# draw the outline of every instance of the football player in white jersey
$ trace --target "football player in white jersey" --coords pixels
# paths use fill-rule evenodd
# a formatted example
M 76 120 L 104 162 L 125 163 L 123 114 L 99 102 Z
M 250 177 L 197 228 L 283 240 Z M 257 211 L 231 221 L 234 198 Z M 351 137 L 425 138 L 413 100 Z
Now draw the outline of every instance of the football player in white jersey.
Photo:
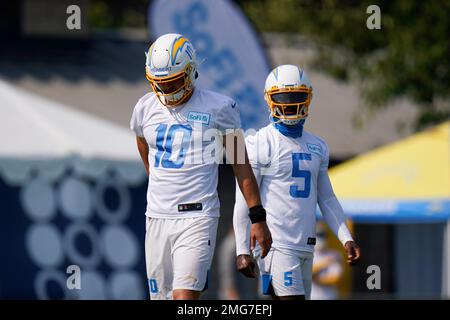
M 217 193 L 218 164 L 222 158 L 222 140 L 228 141 L 226 134 L 236 137 L 245 145 L 240 128 L 239 109 L 235 101 L 226 96 L 193 86 L 198 75 L 195 49 L 188 39 L 178 34 L 167 34 L 158 38 L 148 50 L 146 62 L 146 75 L 153 90 L 143 96 L 135 106 L 130 123 L 131 128 L 137 135 L 137 146 L 149 178 L 147 196 L 145 249 L 146 253 L 146 267 L 151 299 L 198 299 L 201 291 L 205 289 L 214 251 L 219 213 L 219 201 Z M 271 236 L 265 221 L 266 213 L 261 204 L 258 187 L 244 148 L 245 164 L 232 163 L 235 175 L 249 208 L 249 216 L 252 220 L 252 235 L 263 248 L 263 256 L 270 250 Z M 234 154 L 236 146 L 224 144 L 228 155 L 231 148 Z
M 312 97 L 312 89 L 310 81 L 304 70 L 292 65 L 281 65 L 273 70 L 267 77 L 265 85 L 265 98 L 270 110 L 271 123 L 258 131 L 255 135 L 246 137 L 246 144 L 248 155 L 260 189 L 262 202 L 267 211 L 267 224 L 271 232 L 273 241 L 271 250 L 265 258 L 260 256 L 260 249 L 249 236 L 250 223 L 246 213 L 248 209 L 240 191 L 236 189 L 236 200 L 233 221 L 235 231 L 237 250 L 237 265 L 239 270 L 248 276 L 252 274 L 254 266 L 251 254 L 257 259 L 264 294 L 270 294 L 275 299 L 309 299 L 311 290 L 313 253 L 315 244 L 316 206 L 319 205 L 324 219 L 343 245 L 347 253 L 349 263 L 354 264 L 360 257 L 360 249 L 353 240 L 345 222 L 343 210 L 335 196 L 328 175 L 329 150 L 326 143 L 322 139 L 303 129 Z

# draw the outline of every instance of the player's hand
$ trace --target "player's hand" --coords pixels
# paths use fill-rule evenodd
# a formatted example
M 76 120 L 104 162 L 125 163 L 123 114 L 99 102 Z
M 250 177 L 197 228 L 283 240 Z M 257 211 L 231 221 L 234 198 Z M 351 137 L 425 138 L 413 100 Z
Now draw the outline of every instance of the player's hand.
M 349 264 L 350 265 L 354 265 L 359 261 L 361 256 L 361 252 L 360 248 L 355 242 L 351 241 L 347 241 L 345 244 L 345 248 L 347 255 L 347 261 Z
M 236 257 L 236 264 L 238 271 L 245 275 L 246 277 L 250 278 L 254 278 L 256 277 L 255 270 L 255 265 L 254 260 L 250 255 L 244 254 L 242 254 Z
M 251 245 L 250 250 L 254 250 L 256 243 L 257 240 L 261 249 L 261 258 L 263 258 L 267 255 L 270 250 L 272 243 L 272 239 L 270 231 L 265 221 L 261 221 L 263 222 L 258 222 L 251 225 L 251 231 L 250 235 Z

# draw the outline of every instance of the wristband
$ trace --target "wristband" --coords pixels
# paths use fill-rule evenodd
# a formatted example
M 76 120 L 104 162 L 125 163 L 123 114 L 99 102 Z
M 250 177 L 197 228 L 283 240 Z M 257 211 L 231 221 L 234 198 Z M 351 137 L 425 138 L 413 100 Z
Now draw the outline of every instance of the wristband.
M 260 222 L 266 221 L 266 211 L 262 205 L 257 205 L 249 209 L 249 217 L 250 219 L 252 224 Z

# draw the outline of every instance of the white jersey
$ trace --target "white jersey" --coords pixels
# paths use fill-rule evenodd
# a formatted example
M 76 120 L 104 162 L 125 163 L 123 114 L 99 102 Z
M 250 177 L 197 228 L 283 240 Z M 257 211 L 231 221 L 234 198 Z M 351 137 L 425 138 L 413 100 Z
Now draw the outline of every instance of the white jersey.
M 352 239 L 346 225 L 342 209 L 333 193 L 328 176 L 329 151 L 326 143 L 321 139 L 305 130 L 300 138 L 287 137 L 278 131 L 272 123 L 260 130 L 255 135 L 246 137 L 246 146 L 251 164 L 260 188 L 262 203 L 267 212 L 267 223 L 272 235 L 273 244 L 274 248 L 313 252 L 315 243 L 316 209 L 318 202 L 327 223 L 343 243 Z M 249 254 L 249 248 L 248 230 L 250 223 L 248 217 L 248 209 L 238 186 L 236 192 L 236 201 L 234 215 L 234 225 L 236 232 L 237 254 Z
M 214 92 L 197 88 L 190 99 L 186 103 L 175 108 L 168 108 L 161 103 L 153 92 L 147 94 L 140 99 L 134 109 L 130 124 L 132 130 L 140 137 L 144 137 L 148 144 L 149 148 L 148 160 L 149 164 L 149 176 L 147 196 L 147 208 L 146 215 L 150 217 L 171 218 L 206 216 L 219 216 L 219 201 L 217 193 L 218 171 L 218 157 L 222 158 L 222 153 L 216 149 L 222 147 L 217 135 L 224 134 L 229 129 L 240 129 L 240 119 L 238 106 L 232 99 Z

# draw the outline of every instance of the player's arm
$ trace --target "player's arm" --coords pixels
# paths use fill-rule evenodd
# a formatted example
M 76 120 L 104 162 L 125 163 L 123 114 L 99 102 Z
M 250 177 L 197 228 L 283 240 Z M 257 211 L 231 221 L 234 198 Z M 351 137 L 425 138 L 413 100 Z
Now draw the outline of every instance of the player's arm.
M 142 126 L 143 120 L 143 109 L 144 111 L 141 98 L 134 107 L 130 122 L 130 128 L 136 135 L 136 139 L 137 147 L 145 168 L 147 175 L 149 175 L 149 165 L 148 161 L 149 147 L 145 139 Z
M 235 235 L 236 247 L 236 266 L 239 272 L 243 273 L 247 277 L 253 278 L 256 276 L 255 271 L 255 264 L 250 252 L 250 239 L 251 223 L 248 214 L 248 208 L 244 198 L 239 190 L 238 184 L 236 184 L 236 198 L 233 216 L 233 226 Z
M 149 148 L 147 143 L 144 137 L 142 137 L 136 136 L 136 141 L 138 150 L 144 165 L 147 175 L 148 177 L 149 173 L 149 164 L 148 160 Z
M 224 137 L 224 144 L 228 159 L 231 161 L 236 180 L 240 190 L 241 191 L 248 209 L 247 215 L 251 222 L 250 235 L 250 241 L 251 251 L 255 246 L 257 240 L 261 248 L 261 254 L 264 258 L 269 251 L 272 243 L 271 235 L 266 223 L 266 214 L 261 202 L 258 185 L 256 179 L 249 161 L 245 145 L 245 141 L 241 130 L 237 130 Z
M 327 170 L 320 170 L 318 178 L 318 203 L 325 221 L 344 246 L 347 253 L 347 262 L 352 265 L 359 261 L 361 254 L 359 246 L 355 243 L 345 222 L 345 216 L 342 207 L 336 197 L 333 190 L 328 174 Z
M 247 277 L 253 278 L 256 276 L 255 271 L 255 263 L 251 255 L 251 245 L 250 240 L 251 222 L 248 216 L 248 207 L 239 187 L 238 183 L 236 183 L 236 197 L 233 215 L 233 226 L 235 234 L 236 246 L 236 263 L 237 269 Z M 262 178 L 258 168 L 254 167 L 253 170 L 258 186 L 260 186 Z

